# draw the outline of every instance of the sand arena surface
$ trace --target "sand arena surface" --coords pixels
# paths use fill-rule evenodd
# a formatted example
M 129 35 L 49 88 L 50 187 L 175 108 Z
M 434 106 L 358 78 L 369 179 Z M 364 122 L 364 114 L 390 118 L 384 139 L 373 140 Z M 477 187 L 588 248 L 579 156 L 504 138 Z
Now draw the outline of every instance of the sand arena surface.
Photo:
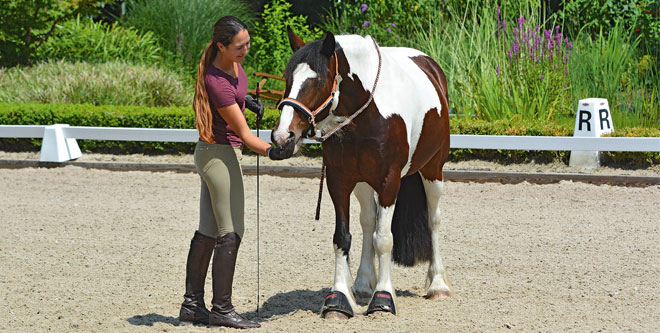
M 256 177 L 246 176 L 246 234 L 239 253 L 233 300 L 239 312 L 262 323 L 262 331 L 404 331 L 408 332 L 467 331 L 607 331 L 624 330 L 648 332 L 659 330 L 660 304 L 660 187 L 635 188 L 600 186 L 568 182 L 550 185 L 446 183 L 443 204 L 442 255 L 456 297 L 433 301 L 423 299 L 426 264 L 412 268 L 393 267 L 393 281 L 397 294 L 397 316 L 363 316 L 367 304 L 362 303 L 355 318 L 345 321 L 325 321 L 319 317 L 320 304 L 332 285 L 334 268 L 332 241 L 334 214 L 329 195 L 325 190 L 320 222 L 313 219 L 319 180 L 261 176 L 260 189 L 261 313 L 256 315 L 257 278 L 256 249 Z M 0 169 L 0 220 L 3 232 L 0 242 L 0 330 L 11 332 L 44 331 L 82 331 L 207 332 L 210 328 L 177 326 L 178 311 L 184 289 L 185 258 L 198 218 L 199 177 L 191 173 L 114 172 L 69 166 L 55 169 Z M 352 273 L 357 271 L 361 245 L 357 200 L 351 199 Z M 212 289 L 208 275 L 206 301 L 210 303 Z

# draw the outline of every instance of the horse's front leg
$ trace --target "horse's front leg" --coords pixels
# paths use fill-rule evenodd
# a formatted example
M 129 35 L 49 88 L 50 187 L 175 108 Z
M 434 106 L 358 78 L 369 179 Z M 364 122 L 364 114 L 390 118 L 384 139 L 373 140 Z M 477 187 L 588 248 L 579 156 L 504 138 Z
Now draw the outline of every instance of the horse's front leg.
M 335 257 L 335 270 L 334 281 L 331 293 L 326 296 L 322 309 L 321 314 L 324 318 L 333 319 L 346 319 L 352 317 L 357 306 L 354 298 L 349 288 L 352 281 L 349 264 L 349 254 L 351 243 L 351 236 L 349 228 L 349 215 L 350 195 L 352 188 L 347 188 L 343 183 L 333 181 L 328 172 L 328 188 L 335 207 L 336 218 L 335 233 L 334 231 L 333 241 Z
M 367 311 L 367 315 L 377 311 L 389 312 L 396 315 L 395 302 L 395 292 L 392 284 L 391 275 L 391 269 L 393 242 L 393 235 L 391 231 L 391 226 L 395 208 L 396 198 L 400 184 L 399 178 L 396 184 L 391 183 L 381 195 L 379 192 L 377 219 L 373 240 L 375 253 L 378 260 L 378 277 L 375 291 L 369 304 Z
M 352 288 L 355 297 L 360 298 L 370 298 L 373 294 L 376 283 L 375 258 L 373 239 L 376 223 L 377 207 L 374 196 L 374 190 L 366 183 L 358 183 L 353 191 L 360 204 L 360 221 L 363 233 L 363 240 L 361 258 L 360 263 L 355 282 Z

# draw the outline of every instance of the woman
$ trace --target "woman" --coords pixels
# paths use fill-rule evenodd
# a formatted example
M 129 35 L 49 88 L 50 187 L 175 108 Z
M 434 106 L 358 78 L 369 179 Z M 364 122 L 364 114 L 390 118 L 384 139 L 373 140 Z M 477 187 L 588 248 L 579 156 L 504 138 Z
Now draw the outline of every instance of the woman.
M 200 211 L 199 227 L 191 241 L 186 268 L 186 290 L 180 312 L 180 321 L 240 328 L 252 328 L 261 327 L 258 323 L 248 320 L 236 313 L 231 302 L 232 285 L 237 253 L 244 230 L 244 195 L 242 173 L 239 161 L 243 144 L 255 152 L 277 160 L 292 156 L 295 143 L 292 138 L 283 148 L 274 148 L 268 143 L 253 135 L 246 122 L 244 111 L 245 106 L 255 113 L 259 119 L 263 116 L 263 104 L 247 94 L 247 77 L 241 65 L 250 47 L 250 37 L 246 25 L 234 16 L 224 16 L 216 22 L 213 29 L 213 38 L 206 47 L 200 61 L 193 105 L 196 115 L 196 123 L 200 139 L 196 146 L 194 157 L 196 167 L 201 178 Z M 212 276 L 213 294 L 211 312 L 206 307 L 204 301 L 204 285 L 209 263 L 213 252 Z

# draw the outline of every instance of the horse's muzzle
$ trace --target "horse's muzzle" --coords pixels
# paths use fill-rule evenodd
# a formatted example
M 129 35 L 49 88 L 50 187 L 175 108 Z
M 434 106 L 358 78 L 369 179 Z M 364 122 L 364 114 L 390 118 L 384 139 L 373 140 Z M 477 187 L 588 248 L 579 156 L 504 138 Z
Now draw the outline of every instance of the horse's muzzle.
M 284 138 L 281 138 L 282 143 L 278 142 L 275 137 L 275 131 L 271 131 L 271 142 L 275 144 L 276 146 L 281 147 L 286 141 L 289 137 L 294 137 L 295 139 L 295 134 L 293 131 L 289 131 L 289 136 Z

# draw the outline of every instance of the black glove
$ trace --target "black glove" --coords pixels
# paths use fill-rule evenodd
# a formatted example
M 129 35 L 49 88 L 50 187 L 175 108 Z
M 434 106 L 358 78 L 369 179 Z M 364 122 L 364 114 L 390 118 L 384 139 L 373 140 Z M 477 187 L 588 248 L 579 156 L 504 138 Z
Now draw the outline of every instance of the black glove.
M 282 160 L 291 157 L 293 153 L 295 146 L 295 135 L 291 135 L 287 140 L 283 146 L 279 147 L 272 147 L 268 149 L 267 153 L 269 158 L 273 160 Z
M 245 107 L 251 111 L 254 112 L 256 116 L 258 121 L 259 121 L 263 118 L 264 112 L 264 107 L 262 103 L 262 102 L 255 98 L 250 95 L 246 95 L 245 100 Z

